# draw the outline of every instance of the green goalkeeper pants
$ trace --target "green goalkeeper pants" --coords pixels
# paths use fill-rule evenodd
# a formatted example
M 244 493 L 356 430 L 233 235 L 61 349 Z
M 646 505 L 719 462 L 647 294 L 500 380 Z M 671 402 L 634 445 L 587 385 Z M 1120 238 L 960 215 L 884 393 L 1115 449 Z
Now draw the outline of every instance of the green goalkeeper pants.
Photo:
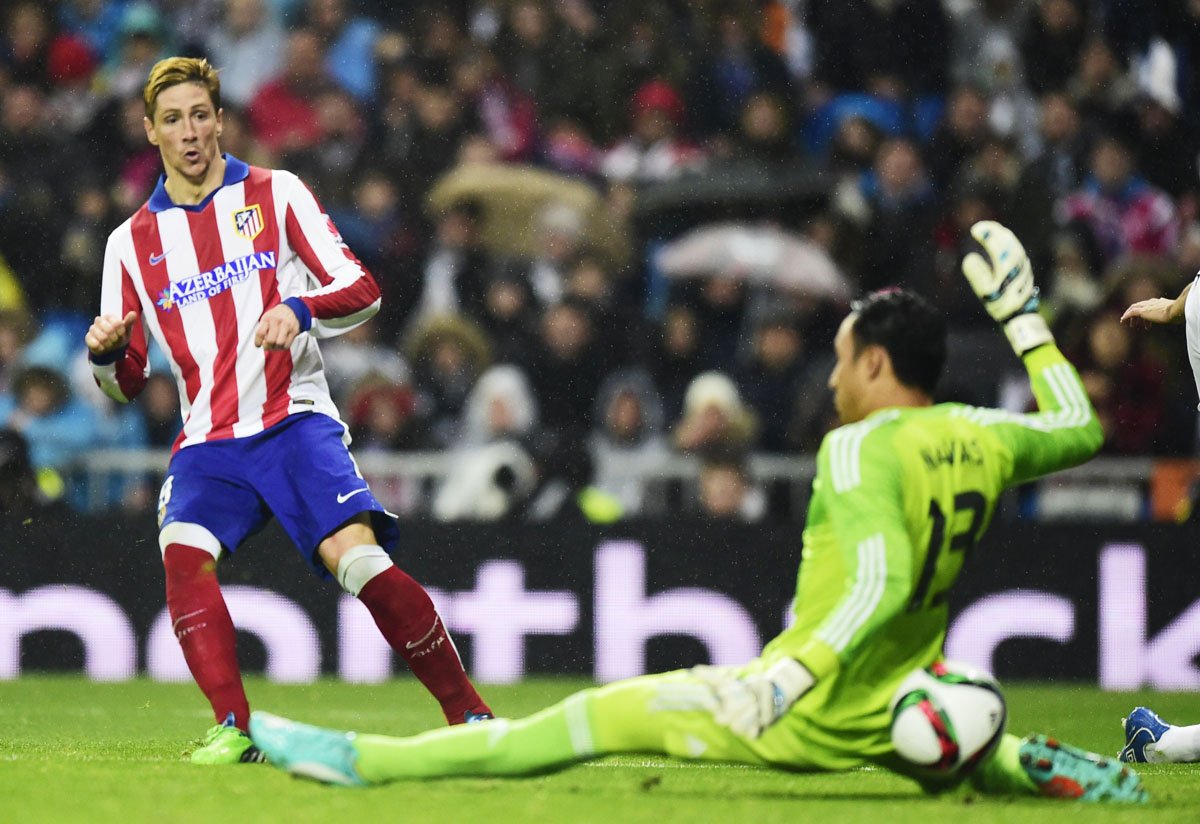
M 555 705 L 521 720 L 503 719 L 436 730 L 407 738 L 360 734 L 355 739 L 358 772 L 369 783 L 418 778 L 465 776 L 516 776 L 551 772 L 583 760 L 617 753 L 655 753 L 690 759 L 768 766 L 793 771 L 830 771 L 874 763 L 903 773 L 903 765 L 887 747 L 856 753 L 824 745 L 816 735 L 804 735 L 805 726 L 784 718 L 756 740 L 742 739 L 714 721 L 705 703 L 711 688 L 685 670 L 630 679 L 577 693 Z M 997 753 L 972 776 L 978 790 L 1006 794 L 1032 793 L 1035 789 L 1017 762 L 1018 739 L 1007 735 Z

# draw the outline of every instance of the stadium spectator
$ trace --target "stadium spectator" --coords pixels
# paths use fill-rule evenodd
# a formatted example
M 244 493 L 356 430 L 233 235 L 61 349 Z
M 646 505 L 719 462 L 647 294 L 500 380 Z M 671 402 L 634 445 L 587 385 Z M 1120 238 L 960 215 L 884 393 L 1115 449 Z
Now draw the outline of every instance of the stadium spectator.
M 1091 152 L 1089 174 L 1081 188 L 1060 202 L 1058 218 L 1064 224 L 1078 223 L 1090 230 L 1106 261 L 1110 263 L 1129 253 L 1169 255 L 1174 251 L 1180 228 L 1175 206 L 1166 194 L 1149 184 L 1137 174 L 1132 155 L 1124 139 L 1111 134 L 1098 139 Z
M 758 426 L 755 413 L 745 405 L 734 382 L 722 372 L 710 371 L 698 375 L 689 385 L 685 396 L 682 416 L 674 426 L 672 433 L 672 443 L 680 452 L 703 455 L 733 451 L 749 451 L 755 444 Z
M 124 99 L 136 95 L 150 67 L 168 52 L 169 46 L 167 23 L 160 12 L 149 3 L 138 1 L 126 7 L 120 25 L 120 46 L 115 55 L 104 64 L 97 76 L 97 85 L 106 96 L 113 99 Z
M 45 88 L 49 79 L 47 65 L 51 40 L 51 24 L 43 4 L 27 0 L 13 4 L 7 9 L 4 20 L 4 38 L 1 45 L 7 74 L 11 82 Z
M 1041 98 L 1040 134 L 1042 147 L 1038 154 L 1024 164 L 1016 187 L 1019 194 L 1019 208 L 1012 209 L 1009 215 L 1009 224 L 1023 239 L 1033 261 L 1042 271 L 1049 272 L 1055 226 L 1053 216 L 1056 202 L 1078 188 L 1086 173 L 1086 140 L 1078 109 L 1067 95 L 1052 91 Z M 1053 276 L 1046 281 L 1055 289 L 1058 283 Z
M 752 523 L 763 520 L 766 514 L 766 499 L 761 490 L 751 483 L 743 458 L 734 454 L 726 456 L 717 455 L 706 459 L 701 466 L 698 488 L 700 510 L 702 514 L 716 519 Z
M 172 376 L 167 373 L 152 371 L 138 400 L 138 406 L 144 419 L 148 446 L 158 449 L 165 449 L 173 447 L 181 431 L 183 422 L 180 407 L 178 389 Z
M 585 215 L 574 205 L 564 202 L 550 202 L 537 213 L 533 230 L 536 239 L 534 256 L 527 262 L 526 275 L 534 297 L 543 307 L 552 306 L 563 298 L 570 265 L 583 250 L 585 242 Z
M 1103 37 L 1093 35 L 1086 41 L 1079 56 L 1078 70 L 1067 85 L 1067 93 L 1076 103 L 1084 119 L 1094 128 L 1111 128 L 1114 121 L 1119 119 L 1136 97 L 1136 85 L 1122 67 L 1112 47 Z
M 1085 346 L 1078 359 L 1080 377 L 1096 412 L 1105 435 L 1104 452 L 1112 454 L 1148 454 L 1152 452 L 1165 412 L 1164 364 L 1142 345 L 1140 332 L 1120 323 L 1119 315 L 1114 311 L 1100 310 L 1086 327 Z
M 316 103 L 320 93 L 329 87 L 331 81 L 324 69 L 322 45 L 318 35 L 310 29 L 296 29 L 288 35 L 283 66 L 279 75 L 258 89 L 246 110 L 247 118 L 257 139 L 274 154 L 314 147 L 325 136 Z
M 575 27 L 565 24 L 552 13 L 550 6 L 537 0 L 518 0 L 509 5 L 504 22 L 495 43 L 496 54 L 507 76 L 535 102 L 540 117 L 552 114 L 569 114 L 581 116 L 590 124 L 591 78 L 596 74 L 592 67 L 595 51 L 594 45 Z M 555 4 L 555 9 L 561 17 L 562 4 Z
M 364 453 L 377 453 L 392 454 L 399 451 L 409 451 L 420 448 L 424 442 L 423 424 L 417 413 L 417 398 L 412 388 L 404 382 L 391 382 L 378 373 L 369 373 L 353 387 L 347 396 L 348 424 L 356 449 Z M 398 489 L 384 482 L 384 495 L 390 499 L 396 500 Z M 407 511 L 412 507 L 400 507 Z
M 951 92 L 944 116 L 931 137 L 927 153 L 929 171 L 934 182 L 944 191 L 955 180 L 961 166 L 981 148 L 991 133 L 988 117 L 988 102 L 984 94 L 977 86 L 960 85 Z
M 35 322 L 28 312 L 19 308 L 11 307 L 0 309 L 0 393 L 10 393 L 12 389 L 12 382 L 19 368 L 23 351 L 28 343 L 33 338 L 36 327 Z
M 431 448 L 448 449 L 459 443 L 462 435 L 460 424 L 467 399 L 478 378 L 492 361 L 490 343 L 481 328 L 470 319 L 459 315 L 441 315 L 425 319 L 410 333 L 409 356 L 419 388 L 419 411 L 428 423 Z
M 694 70 L 688 101 L 700 133 L 707 135 L 736 133 L 743 108 L 752 95 L 762 92 L 769 93 L 791 105 L 795 98 L 787 68 L 782 59 L 762 42 L 755 17 L 733 6 L 724 6 L 717 9 L 709 46 L 701 52 Z
M 594 462 L 592 486 L 610 496 L 617 502 L 624 517 L 635 517 L 642 513 L 647 497 L 647 479 L 628 471 L 631 462 L 655 460 L 669 453 L 665 432 L 662 400 L 649 374 L 639 368 L 617 370 L 608 376 L 597 392 L 594 414 L 595 423 L 588 438 L 588 447 Z
M 494 263 L 481 241 L 482 209 L 474 201 L 464 201 L 452 205 L 436 217 L 434 240 L 423 265 L 421 293 L 416 308 L 416 318 L 426 318 L 459 313 L 481 320 L 486 313 L 484 309 L 486 282 Z
M 934 193 L 919 153 L 910 140 L 893 138 L 882 145 L 876 157 L 873 174 L 864 178 L 862 188 L 870 210 L 870 218 L 865 230 L 860 277 L 863 288 L 874 289 L 898 282 L 923 293 L 932 293 L 929 281 L 932 272 L 933 232 L 936 216 Z
M 637 89 L 629 103 L 630 132 L 607 152 L 601 167 L 604 176 L 611 181 L 645 184 L 664 181 L 704 168 L 705 155 L 699 147 L 683 135 L 684 103 L 678 91 L 665 81 L 653 79 Z
M 813 81 L 820 88 L 810 91 L 810 96 L 820 97 L 833 93 L 859 90 L 885 94 L 938 95 L 945 90 L 949 67 L 950 23 L 942 3 L 937 0 L 907 0 L 884 4 L 862 0 L 818 0 L 807 5 L 807 24 L 813 40 Z
M 190 407 L 160 495 L 160 537 L 168 607 L 185 660 L 218 721 L 192 756 L 196 763 L 227 764 L 262 760 L 245 731 L 250 711 L 238 667 L 235 630 L 216 577 L 216 561 L 275 516 L 317 574 L 333 578 L 368 609 L 386 640 L 438 700 L 449 724 L 491 714 L 472 685 L 425 589 L 395 566 L 383 546 L 394 548 L 400 533 L 365 483 L 345 445 L 345 429 L 329 396 L 316 338 L 333 336 L 369 319 L 377 310 L 380 293 L 307 188 L 291 173 L 251 167 L 220 151 L 220 85 L 216 71 L 205 59 L 173 57 L 156 64 L 145 83 L 146 137 L 160 151 L 165 171 L 149 201 L 111 235 L 104 260 L 100 312 L 84 337 L 95 379 L 112 399 L 126 403 L 145 387 L 148 360 L 147 327 L 168 355 Z M 210 301 L 211 314 L 181 311 L 199 300 Z
M 474 117 L 482 126 L 499 159 L 508 162 L 526 162 L 532 159 L 537 145 L 538 127 L 536 106 L 533 99 L 502 73 L 491 51 L 482 47 L 475 47 L 464 51 L 453 64 L 452 73 L 454 88 L 461 98 L 474 108 Z
M 282 67 L 285 44 L 285 35 L 274 8 L 268 5 L 267 0 L 225 0 L 220 25 L 209 34 L 206 44 L 210 57 L 222 73 L 223 104 L 244 107 L 250 104 L 262 86 L 274 79 Z
M 656 385 L 663 394 L 665 420 L 672 421 L 678 419 L 683 409 L 685 393 L 692 380 L 711 365 L 702 351 L 701 338 L 702 332 L 695 312 L 686 304 L 674 303 L 666 309 L 652 353 L 652 374 Z
M 119 26 L 128 0 L 64 0 L 58 7 L 58 23 L 63 32 L 81 36 L 94 54 L 102 63 L 114 57 L 119 44 Z
M 0 397 L 0 427 L 14 430 L 27 440 L 33 465 L 38 471 L 47 470 L 62 474 L 72 468 L 73 461 L 86 450 L 101 442 L 101 422 L 95 411 L 86 403 L 73 396 L 64 375 L 44 366 L 24 366 L 13 376 L 11 389 Z
M 540 323 L 540 339 L 529 373 L 538 402 L 543 425 L 565 441 L 580 447 L 592 425 L 593 406 L 597 391 L 606 374 L 606 355 L 601 350 L 601 337 L 592 314 L 586 304 L 575 298 L 569 298 L 544 310 Z
M 372 323 L 358 326 L 322 346 L 322 355 L 331 396 L 339 406 L 349 405 L 349 396 L 359 386 L 371 380 L 381 381 L 388 385 L 399 386 L 409 384 L 411 376 L 409 366 L 395 348 L 380 342 L 377 325 Z
M 493 367 L 481 375 L 465 405 L 456 448 L 451 453 L 451 464 L 435 497 L 433 511 L 440 520 L 493 520 L 514 512 L 535 488 L 537 472 L 532 455 L 538 439 L 538 406 L 525 374 L 516 366 L 506 364 Z
M 485 285 L 484 304 L 481 322 L 493 343 L 497 363 L 511 363 L 527 367 L 531 365 L 537 344 L 537 309 L 527 280 L 521 267 L 505 263 L 495 268 Z
M 1020 39 L 1021 52 L 1027 81 L 1032 91 L 1038 95 L 1063 91 L 1070 77 L 1075 73 L 1087 30 L 1085 11 L 1079 0 L 1041 0 L 1036 3 L 1034 12 Z
M 747 405 L 757 413 L 761 427 L 759 445 L 765 452 L 795 452 L 797 439 L 796 422 L 801 390 L 810 382 L 810 364 L 805 360 L 804 340 L 796 318 L 791 313 L 780 311 L 761 316 L 755 327 L 751 360 L 735 373 L 739 390 Z
M 308 0 L 307 20 L 324 47 L 324 63 L 329 76 L 341 87 L 363 103 L 374 101 L 376 93 L 376 48 L 382 32 L 377 21 L 366 17 L 352 14 L 345 0 Z
M 99 96 L 93 92 L 92 83 L 97 64 L 97 59 L 85 41 L 78 37 L 61 35 L 54 40 L 50 47 L 47 62 L 47 74 L 51 84 L 47 103 L 46 116 L 56 132 L 78 139 L 88 129 L 98 112 L 101 102 Z
M 51 498 L 42 488 L 30 458 L 28 446 L 23 436 L 12 429 L 0 428 L 0 514 L 11 523 L 25 517 L 31 517 L 48 504 Z

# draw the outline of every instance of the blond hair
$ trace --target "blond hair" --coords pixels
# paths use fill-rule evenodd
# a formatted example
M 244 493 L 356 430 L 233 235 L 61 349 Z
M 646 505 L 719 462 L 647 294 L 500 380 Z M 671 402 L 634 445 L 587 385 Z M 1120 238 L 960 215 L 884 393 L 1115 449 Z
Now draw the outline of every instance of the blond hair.
M 153 122 L 158 96 L 166 89 L 182 83 L 195 82 L 205 87 L 215 110 L 220 111 L 220 83 L 217 70 L 206 59 L 176 56 L 161 60 L 154 65 L 144 86 L 143 93 L 146 116 Z

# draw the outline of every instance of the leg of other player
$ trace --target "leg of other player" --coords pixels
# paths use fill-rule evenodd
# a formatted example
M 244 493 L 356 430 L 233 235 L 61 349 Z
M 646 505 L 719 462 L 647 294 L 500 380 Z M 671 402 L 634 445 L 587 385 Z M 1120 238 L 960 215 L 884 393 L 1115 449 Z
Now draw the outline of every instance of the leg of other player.
M 318 545 L 318 555 L 343 588 L 364 604 L 387 641 L 440 704 L 448 723 L 453 724 L 491 716 L 491 711 L 466 675 L 459 655 L 428 594 L 420 584 L 396 566 L 379 544 L 366 512 L 361 512 Z

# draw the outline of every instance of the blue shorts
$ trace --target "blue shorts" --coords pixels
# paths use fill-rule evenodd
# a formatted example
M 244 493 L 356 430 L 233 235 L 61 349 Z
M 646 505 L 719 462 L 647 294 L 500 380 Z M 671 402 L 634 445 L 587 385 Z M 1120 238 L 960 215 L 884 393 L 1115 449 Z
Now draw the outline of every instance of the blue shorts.
M 172 457 L 160 495 L 158 509 L 160 529 L 173 522 L 192 523 L 205 527 L 232 553 L 248 537 L 262 529 L 273 515 L 321 577 L 331 577 L 316 552 L 320 542 L 357 514 L 369 511 L 377 540 L 389 554 L 395 549 L 400 534 L 394 517 L 375 499 L 343 441 L 344 429 L 339 422 L 321 413 L 295 413 L 271 428 L 253 436 L 212 441 L 183 448 Z

